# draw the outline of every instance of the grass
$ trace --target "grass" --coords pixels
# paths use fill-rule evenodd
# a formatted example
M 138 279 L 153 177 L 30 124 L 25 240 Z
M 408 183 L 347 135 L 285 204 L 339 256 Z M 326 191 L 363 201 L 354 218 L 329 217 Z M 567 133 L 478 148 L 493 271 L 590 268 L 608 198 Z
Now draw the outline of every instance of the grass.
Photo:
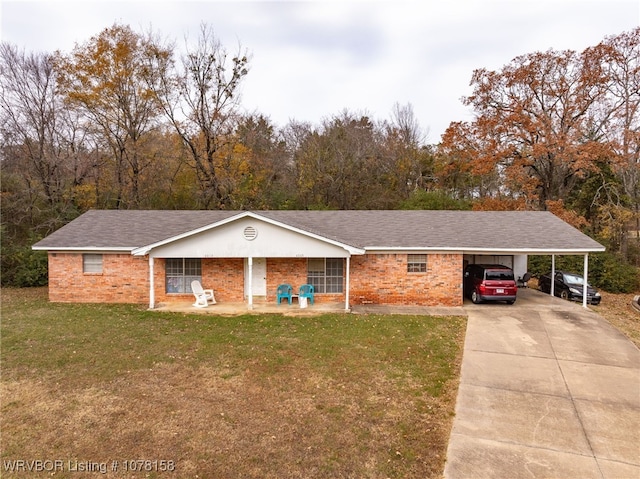
M 5 463 L 17 460 L 61 460 L 64 467 L 54 477 L 92 477 L 96 474 L 72 471 L 74 463 L 120 461 L 116 477 L 317 478 L 441 477 L 454 408 L 465 324 L 464 317 L 442 317 L 332 314 L 303 318 L 275 315 L 225 317 L 152 312 L 138 306 L 54 304 L 46 302 L 46 289 L 16 290 L 2 290 L 2 380 L 1 385 L 2 477 L 35 477 L 33 472 L 7 473 Z M 172 461 L 172 463 L 147 463 L 145 472 L 123 472 L 124 460 Z M 157 469 L 172 464 L 174 471 Z

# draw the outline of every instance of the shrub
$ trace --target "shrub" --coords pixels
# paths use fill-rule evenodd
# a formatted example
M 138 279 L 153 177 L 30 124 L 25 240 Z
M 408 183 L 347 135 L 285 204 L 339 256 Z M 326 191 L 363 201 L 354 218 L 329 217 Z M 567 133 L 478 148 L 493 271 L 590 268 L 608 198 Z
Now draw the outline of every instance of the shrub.
M 48 260 L 46 252 L 33 251 L 30 245 L 16 246 L 7 246 L 3 247 L 1 258 L 2 273 L 1 282 L 3 286 L 24 287 L 45 286 L 48 281 Z
M 604 252 L 589 254 L 589 283 L 596 287 L 612 293 L 631 293 L 640 289 L 640 269 L 629 264 L 618 254 Z M 575 273 L 582 274 L 584 266 L 582 255 L 557 255 L 555 263 L 556 270 L 567 270 Z M 551 256 L 533 256 L 529 256 L 528 271 L 536 278 L 551 271 Z

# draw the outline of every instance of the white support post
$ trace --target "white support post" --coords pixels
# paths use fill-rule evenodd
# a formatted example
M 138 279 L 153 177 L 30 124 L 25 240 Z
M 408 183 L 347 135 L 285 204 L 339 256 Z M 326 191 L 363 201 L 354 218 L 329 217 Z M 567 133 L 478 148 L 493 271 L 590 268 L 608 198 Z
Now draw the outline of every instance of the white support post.
M 250 255 L 247 262 L 248 264 L 248 309 L 251 310 L 253 309 L 253 296 L 252 279 L 253 271 L 252 273 L 253 265 L 253 259 Z
M 349 305 L 350 299 L 349 295 L 350 287 L 350 256 L 346 256 L 346 280 L 345 307 L 345 311 L 349 311 Z
M 555 256 L 556 255 L 552 254 L 551 279 L 550 277 L 550 295 L 553 297 L 555 293 Z
M 584 261 L 583 288 L 583 307 L 587 309 L 587 296 L 588 290 L 587 286 L 588 282 L 588 253 L 585 253 L 584 257 Z
M 155 305 L 154 278 L 154 259 L 150 253 L 148 261 L 149 261 L 149 300 L 149 309 L 154 309 Z

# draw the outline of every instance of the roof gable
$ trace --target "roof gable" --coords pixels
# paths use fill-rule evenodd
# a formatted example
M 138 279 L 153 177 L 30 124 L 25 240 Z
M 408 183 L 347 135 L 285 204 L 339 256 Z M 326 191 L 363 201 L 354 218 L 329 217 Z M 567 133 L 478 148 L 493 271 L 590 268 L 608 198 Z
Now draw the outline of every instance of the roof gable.
M 308 256 L 304 249 L 323 251 L 328 256 L 330 251 L 335 256 L 341 256 L 336 249 L 319 248 L 313 244 L 323 243 L 339 249 L 344 250 L 351 254 L 364 254 L 364 250 L 322 236 L 248 211 L 244 211 L 203 227 L 188 231 L 152 244 L 137 248 L 132 251 L 132 255 L 144 255 L 159 249 L 170 250 L 169 246 L 180 242 L 185 243 L 190 241 L 191 246 L 186 247 L 199 252 L 199 256 L 208 257 L 218 256 L 227 257 L 267 256 L 272 257 L 289 256 L 292 251 L 298 251 L 297 256 Z M 248 238 L 240 232 L 249 226 L 256 234 Z M 228 236 L 227 230 L 232 226 L 239 226 L 235 230 L 233 236 Z M 207 235 L 206 245 L 202 245 L 198 237 Z M 219 230 L 222 237 L 218 240 L 213 234 L 214 230 Z M 272 233 L 265 239 L 263 234 L 256 233 L 261 230 Z M 286 236 L 282 234 L 273 235 L 278 230 L 282 233 L 287 232 Z M 268 228 L 260 228 L 259 223 Z

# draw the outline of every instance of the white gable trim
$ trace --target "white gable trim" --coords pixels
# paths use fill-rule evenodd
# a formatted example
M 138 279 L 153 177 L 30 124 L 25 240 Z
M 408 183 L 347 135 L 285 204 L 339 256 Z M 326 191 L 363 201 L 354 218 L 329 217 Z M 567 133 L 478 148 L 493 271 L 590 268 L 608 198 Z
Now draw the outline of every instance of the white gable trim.
M 276 221 L 260 215 L 247 211 L 212 224 L 190 231 L 175 236 L 155 243 L 134 249 L 131 254 L 135 256 L 144 256 L 150 253 L 151 250 L 219 227 L 239 220 L 243 218 L 250 218 L 268 223 L 281 228 L 342 248 L 352 255 L 361 255 L 365 254 L 365 250 L 348 245 L 292 226 L 281 222 Z

